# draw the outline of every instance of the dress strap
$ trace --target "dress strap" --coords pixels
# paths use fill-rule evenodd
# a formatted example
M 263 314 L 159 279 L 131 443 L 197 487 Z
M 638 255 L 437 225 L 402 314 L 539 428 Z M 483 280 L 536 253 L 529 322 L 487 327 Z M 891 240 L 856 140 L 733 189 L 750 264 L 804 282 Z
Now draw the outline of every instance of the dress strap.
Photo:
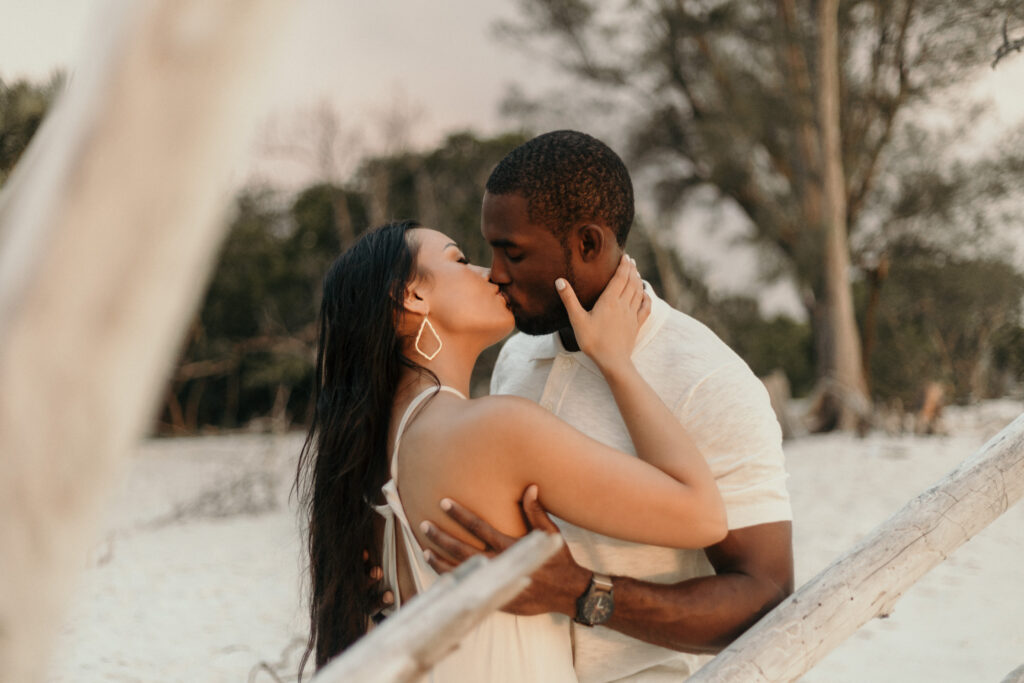
M 397 429 L 394 444 L 390 461 L 390 477 L 394 479 L 397 475 L 397 458 L 402 436 L 415 410 L 427 399 L 432 397 L 441 392 L 446 392 L 454 394 L 463 399 L 467 397 L 456 389 L 446 385 L 442 385 L 438 387 L 429 387 L 412 399 L 405 411 Z
M 397 456 L 402 436 L 414 411 L 428 398 L 442 391 L 455 394 L 461 398 L 466 398 L 463 394 L 454 388 L 442 385 L 441 387 L 430 387 L 419 394 L 409 404 L 399 424 L 392 453 L 390 469 L 390 478 L 381 489 L 386 502 L 381 505 L 373 505 L 375 509 L 385 520 L 382 554 L 382 566 L 385 580 L 391 587 L 395 596 L 395 603 L 383 611 L 388 614 L 401 606 L 401 599 L 398 587 L 397 554 L 397 526 L 403 526 L 404 552 L 408 558 L 422 557 L 422 552 L 415 544 L 397 489 L 396 477 L 397 471 Z M 422 578 L 414 568 L 414 581 L 419 592 L 425 588 Z

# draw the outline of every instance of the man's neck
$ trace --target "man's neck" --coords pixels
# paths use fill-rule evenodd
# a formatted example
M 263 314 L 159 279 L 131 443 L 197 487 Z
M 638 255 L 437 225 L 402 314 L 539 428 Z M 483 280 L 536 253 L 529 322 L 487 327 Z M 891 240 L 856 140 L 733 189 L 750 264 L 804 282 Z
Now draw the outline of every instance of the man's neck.
M 568 351 L 573 352 L 578 352 L 580 349 L 573 329 L 571 326 L 567 326 L 558 330 L 559 337 L 563 347 Z

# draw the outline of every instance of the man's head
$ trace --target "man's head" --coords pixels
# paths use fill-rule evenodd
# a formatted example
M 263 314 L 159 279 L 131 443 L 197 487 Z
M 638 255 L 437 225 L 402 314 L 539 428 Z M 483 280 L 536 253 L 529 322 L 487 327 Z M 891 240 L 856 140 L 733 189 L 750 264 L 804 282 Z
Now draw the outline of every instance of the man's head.
M 585 308 L 591 307 L 615 271 L 633 219 L 634 207 L 632 183 L 624 163 L 607 145 L 584 133 L 565 130 L 543 134 L 514 149 L 496 166 L 487 182 L 482 211 L 482 234 L 493 249 L 491 280 L 500 286 L 515 317 L 517 328 L 529 334 L 547 334 L 569 325 L 567 315 L 553 285 L 558 276 L 569 280 Z

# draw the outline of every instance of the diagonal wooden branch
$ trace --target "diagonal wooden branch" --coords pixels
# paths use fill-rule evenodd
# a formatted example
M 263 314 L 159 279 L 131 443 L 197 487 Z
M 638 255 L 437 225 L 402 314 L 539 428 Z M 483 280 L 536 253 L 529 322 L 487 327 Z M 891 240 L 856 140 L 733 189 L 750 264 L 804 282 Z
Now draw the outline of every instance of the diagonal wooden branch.
M 455 647 L 465 634 L 485 617 L 513 598 L 529 584 L 529 575 L 562 546 L 562 537 L 535 530 L 496 558 L 488 560 L 478 556 L 451 574 L 442 576 L 429 591 L 419 596 L 319 672 L 313 683 L 403 683 L 416 680 L 427 672 Z
M 1003 42 L 997 49 L 995 57 L 991 67 L 995 69 L 1001 60 L 1007 56 L 1012 52 L 1021 52 L 1024 48 L 1024 37 L 1016 39 L 1012 41 L 1009 39 L 1008 26 L 1008 18 L 1005 18 L 1002 32 Z
M 1001 683 L 1024 683 L 1024 664 L 1007 675 Z
M 849 552 L 831 564 L 692 677 L 691 683 L 727 681 L 775 682 L 796 680 L 871 618 L 888 615 L 899 598 L 915 582 L 965 542 L 1024 497 L 1024 415 L 1020 416 L 940 482 L 914 499 Z
M 150 417 L 212 263 L 224 228 L 222 215 L 229 205 L 232 170 L 243 156 L 275 60 L 297 6 L 275 0 L 122 0 L 107 6 L 108 16 L 97 17 L 96 41 L 0 198 L 0 478 L 0 681 L 32 682 L 44 679 L 47 649 L 91 540 L 103 498 Z

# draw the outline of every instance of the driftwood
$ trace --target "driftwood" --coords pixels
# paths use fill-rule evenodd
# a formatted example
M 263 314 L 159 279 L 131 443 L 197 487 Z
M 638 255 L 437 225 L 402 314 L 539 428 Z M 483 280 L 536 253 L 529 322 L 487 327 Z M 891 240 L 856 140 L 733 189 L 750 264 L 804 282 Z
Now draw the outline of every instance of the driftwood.
M 128 0 L 107 5 L 108 16 L 97 17 L 96 44 L 81 64 L 0 196 L 0 466 L 0 681 L 32 682 L 44 679 L 48 642 L 57 629 L 77 572 L 84 566 L 104 497 L 150 419 L 182 336 L 204 286 L 222 236 L 234 167 L 243 157 L 266 94 L 267 77 L 283 44 L 295 4 L 272 0 Z
M 887 616 L 903 592 L 960 546 L 1024 496 L 1024 418 L 1023 414 L 942 480 L 907 505 L 879 527 L 859 545 L 826 568 L 689 679 L 694 683 L 745 681 L 775 682 L 795 680 L 866 622 L 874 617 Z
M 415 680 L 424 674 L 454 648 L 465 634 L 485 617 L 513 598 L 529 584 L 529 575 L 562 546 L 562 537 L 535 530 L 502 554 L 490 561 L 478 556 L 465 563 L 452 573 L 441 577 L 430 590 L 416 598 L 318 673 L 313 683 L 402 683 Z
M 941 423 L 942 412 L 945 402 L 945 387 L 939 382 L 931 381 L 926 384 L 921 408 L 916 416 L 915 425 L 915 432 L 919 434 L 934 434 L 943 431 Z
M 1024 664 L 1013 671 L 1005 677 L 1001 683 L 1024 683 Z

